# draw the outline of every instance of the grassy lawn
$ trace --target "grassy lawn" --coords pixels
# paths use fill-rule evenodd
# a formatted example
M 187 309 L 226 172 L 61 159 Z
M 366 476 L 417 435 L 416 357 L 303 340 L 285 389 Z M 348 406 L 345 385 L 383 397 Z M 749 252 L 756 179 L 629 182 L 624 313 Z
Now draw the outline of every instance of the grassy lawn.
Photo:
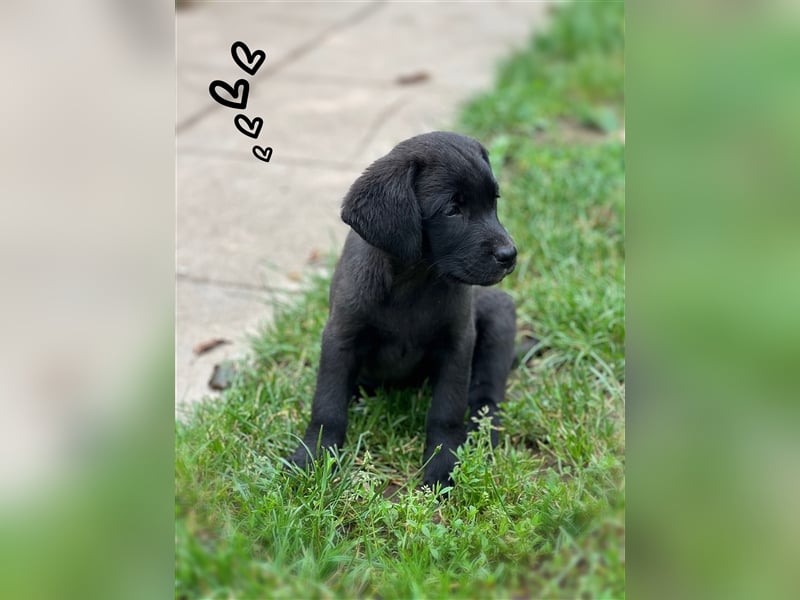
M 495 88 L 469 102 L 453 128 L 479 138 L 488 148 L 501 185 L 500 216 L 520 248 L 518 269 L 501 284 L 517 301 L 520 335 L 535 333 L 541 345 L 510 377 L 501 443 L 492 451 L 484 429 L 461 448 L 454 488 L 446 501 L 419 490 L 428 389 L 380 394 L 351 406 L 348 440 L 334 472 L 330 458 L 306 475 L 284 473 L 280 460 L 294 449 L 309 416 L 322 328 L 327 315 L 327 279 L 314 279 L 302 300 L 281 308 L 275 322 L 253 341 L 253 357 L 221 399 L 200 404 L 187 421 L 176 426 L 176 598 L 282 598 L 377 596 L 385 598 L 435 597 L 559 597 L 624 598 L 624 146 L 619 134 L 623 118 L 623 6 L 611 2 L 572 4 L 554 15 L 549 30 L 501 66 Z

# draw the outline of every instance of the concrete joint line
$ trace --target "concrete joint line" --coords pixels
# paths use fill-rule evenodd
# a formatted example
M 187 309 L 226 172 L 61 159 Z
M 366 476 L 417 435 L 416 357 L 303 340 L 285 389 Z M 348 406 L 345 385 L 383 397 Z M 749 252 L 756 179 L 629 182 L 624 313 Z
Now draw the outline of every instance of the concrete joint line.
M 286 292 L 281 288 L 254 284 L 250 283 L 225 280 L 220 280 L 212 278 L 179 273 L 175 276 L 178 281 L 185 281 L 191 283 L 229 289 L 234 289 L 244 291 L 267 292 Z
M 404 105 L 408 103 L 408 99 L 400 97 L 381 111 L 370 125 L 365 135 L 357 146 L 357 150 L 351 155 L 350 160 L 355 161 L 367 147 L 370 142 L 374 139 L 382 127 L 389 119 L 393 115 Z
M 331 161 L 323 159 L 296 157 L 281 155 L 281 163 L 288 166 L 329 169 L 337 171 L 351 172 L 364 166 L 355 162 Z M 181 156 L 186 157 L 190 156 L 203 157 L 240 162 L 252 165 L 252 157 L 249 155 L 243 155 L 234 151 L 229 151 L 198 148 L 178 148 L 177 153 Z

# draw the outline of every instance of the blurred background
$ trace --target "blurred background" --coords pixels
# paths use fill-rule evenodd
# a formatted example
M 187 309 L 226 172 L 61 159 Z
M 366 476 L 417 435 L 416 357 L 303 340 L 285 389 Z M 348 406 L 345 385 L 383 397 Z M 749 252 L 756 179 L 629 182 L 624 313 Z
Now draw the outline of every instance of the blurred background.
M 0 103 L 0 376 L 0 598 L 107 597 L 156 597 L 171 585 L 174 252 L 174 82 L 172 4 L 149 1 L 133 3 L 87 0 L 65 3 L 38 1 L 0 5 L 0 67 L 4 80 Z
M 451 128 L 457 107 L 471 95 L 491 85 L 496 63 L 514 48 L 525 45 L 532 31 L 546 23 L 547 2 L 432 3 L 374 2 L 288 2 L 214 3 L 185 1 L 177 9 L 177 207 L 176 406 L 179 416 L 184 406 L 214 392 L 208 385 L 215 365 L 248 352 L 247 336 L 270 317 L 272 300 L 292 295 L 303 275 L 342 245 L 347 228 L 339 218 L 340 203 L 351 182 L 370 164 L 402 140 L 426 131 Z M 241 78 L 249 82 L 247 107 L 239 111 L 219 104 L 209 95 L 209 83 L 219 79 L 231 85 Z M 266 51 L 266 60 L 252 77 L 233 62 L 231 45 L 242 40 L 251 51 Z M 264 120 L 256 141 L 236 130 L 233 121 L 237 114 Z M 269 164 L 256 159 L 251 151 L 254 144 L 274 149 Z M 223 339 L 226 343 L 198 352 Z
M 627 13 L 627 221 L 626 225 L 627 389 L 628 588 L 635 596 L 746 598 L 755 596 L 796 597 L 800 590 L 793 563 L 800 537 L 800 518 L 794 508 L 800 501 L 800 376 L 800 134 L 800 11 L 796 2 L 773 1 L 756 3 L 688 2 L 630 7 Z

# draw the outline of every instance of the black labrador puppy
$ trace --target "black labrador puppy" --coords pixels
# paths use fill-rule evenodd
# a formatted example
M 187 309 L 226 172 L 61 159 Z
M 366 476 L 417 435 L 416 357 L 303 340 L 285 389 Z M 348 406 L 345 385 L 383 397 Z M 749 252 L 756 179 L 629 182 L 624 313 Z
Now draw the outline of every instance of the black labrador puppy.
M 304 468 L 320 450 L 341 446 L 346 436 L 348 404 L 360 385 L 368 389 L 387 384 L 416 385 L 429 378 L 434 392 L 427 419 L 425 485 L 452 485 L 450 475 L 456 462 L 453 451 L 466 440 L 466 409 L 472 417 L 488 414 L 496 425 L 514 355 L 516 307 L 508 294 L 482 286 L 495 285 L 514 269 L 517 251 L 511 238 L 496 217 L 496 204 L 499 192 L 485 149 L 477 140 L 454 133 L 432 132 L 407 139 L 369 167 L 352 185 L 343 202 L 341 217 L 351 228 L 333 278 L 330 293 L 330 314 L 322 336 L 321 357 L 310 423 L 300 446 L 287 460 Z M 492 432 L 492 443 L 497 444 L 497 431 Z

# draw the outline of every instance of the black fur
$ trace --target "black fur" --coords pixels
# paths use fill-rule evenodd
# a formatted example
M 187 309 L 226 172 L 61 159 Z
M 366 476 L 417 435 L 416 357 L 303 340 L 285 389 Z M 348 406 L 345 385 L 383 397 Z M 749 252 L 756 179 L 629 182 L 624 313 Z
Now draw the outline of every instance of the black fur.
M 500 290 L 484 288 L 498 282 L 514 268 L 517 248 L 496 217 L 497 187 L 485 149 L 476 140 L 453 133 L 434 132 L 407 139 L 369 167 L 353 185 L 343 201 L 342 218 L 351 228 L 330 289 L 330 315 L 322 336 L 322 351 L 310 423 L 301 444 L 288 460 L 304 467 L 320 449 L 342 446 L 346 433 L 348 403 L 360 385 L 368 388 L 387 384 L 416 385 L 429 378 L 434 392 L 427 422 L 425 485 L 449 485 L 455 458 L 453 451 L 466 439 L 466 410 L 473 417 L 486 410 L 495 423 L 514 355 L 515 309 L 512 299 Z M 442 449 L 431 459 L 437 447 Z

